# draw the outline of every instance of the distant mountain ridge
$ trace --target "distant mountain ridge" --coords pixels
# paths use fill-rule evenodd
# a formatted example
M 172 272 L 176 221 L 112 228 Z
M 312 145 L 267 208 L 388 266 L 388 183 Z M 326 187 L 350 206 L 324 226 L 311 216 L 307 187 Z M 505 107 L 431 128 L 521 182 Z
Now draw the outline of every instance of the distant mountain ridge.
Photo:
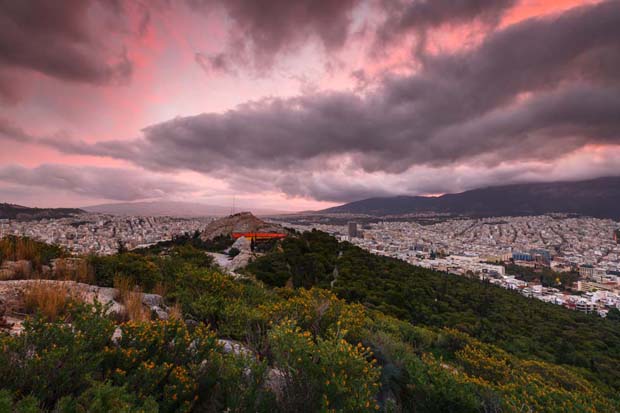
M 0 203 L 0 219 L 30 220 L 49 219 L 57 219 L 85 213 L 85 211 L 77 208 L 33 208 L 7 203 Z
M 117 215 L 152 216 L 202 217 L 207 216 L 225 216 L 231 214 L 231 208 L 222 206 L 190 202 L 170 201 L 150 201 L 146 202 L 136 202 L 114 203 L 82 207 L 87 212 Z M 274 211 L 257 209 L 251 209 L 257 215 L 267 215 L 280 213 L 278 211 Z
M 411 196 L 401 196 L 366 199 L 319 211 L 323 213 L 340 213 L 365 214 L 379 216 L 425 213 L 442 213 L 477 217 L 535 215 L 547 213 L 568 213 L 620 220 L 620 177 L 605 177 L 584 181 L 541 183 L 517 184 L 476 189 L 454 194 L 448 194 L 437 197 Z

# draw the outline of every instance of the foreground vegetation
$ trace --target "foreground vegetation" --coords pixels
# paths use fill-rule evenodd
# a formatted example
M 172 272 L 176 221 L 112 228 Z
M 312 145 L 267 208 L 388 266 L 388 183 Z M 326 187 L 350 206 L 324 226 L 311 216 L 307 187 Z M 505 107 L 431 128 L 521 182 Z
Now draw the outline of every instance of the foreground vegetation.
M 245 411 L 446 412 L 609 412 L 619 410 L 617 372 L 618 324 L 539 303 L 491 286 L 418 269 L 397 261 L 370 255 L 348 244 L 339 244 L 325 233 L 313 232 L 285 240 L 246 269 L 258 279 L 236 280 L 221 273 L 199 247 L 189 241 L 138 253 L 125 252 L 111 257 L 89 257 L 94 283 L 112 286 L 119 275 L 145 290 L 164 294 L 168 303 L 181 307 L 185 320 L 127 322 L 119 324 L 106 315 L 106 307 L 69 302 L 60 318 L 32 317 L 20 336 L 0 336 L 0 411 L 108 412 Z M 555 349 L 553 344 L 572 335 L 572 352 Z M 287 283 L 299 288 L 283 288 Z
M 534 299 L 529 299 L 521 295 L 484 282 L 416 267 L 395 259 L 373 255 L 348 243 L 340 243 L 325 233 L 314 231 L 284 241 L 280 249 L 251 263 L 247 270 L 269 285 L 282 286 L 290 279 L 295 286 L 329 288 L 333 281 L 333 292 L 350 302 L 357 302 L 417 325 L 455 328 L 487 343 L 495 345 L 510 353 L 523 358 L 533 358 L 577 368 L 589 380 L 614 389 L 620 389 L 620 324 L 614 320 L 606 320 L 594 315 L 587 315 Z

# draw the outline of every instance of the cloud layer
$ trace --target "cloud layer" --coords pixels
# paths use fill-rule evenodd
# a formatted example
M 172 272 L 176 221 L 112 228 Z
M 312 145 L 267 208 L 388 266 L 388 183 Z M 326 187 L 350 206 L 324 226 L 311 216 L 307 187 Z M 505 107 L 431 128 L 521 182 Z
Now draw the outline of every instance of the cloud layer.
M 272 96 L 246 101 L 226 111 L 176 117 L 146 126 L 137 137 L 116 136 L 111 140 L 73 139 L 59 132 L 41 136 L 9 118 L 0 119 L 0 139 L 53 149 L 67 156 L 85 156 L 131 163 L 139 168 L 123 183 L 123 171 L 44 165 L 30 170 L 16 165 L 0 167 L 0 179 L 15 184 L 61 188 L 80 194 L 122 200 L 149 198 L 193 190 L 177 182 L 153 177 L 192 171 L 227 183 L 233 190 L 248 193 L 279 192 L 291 196 L 338 202 L 380 195 L 457 191 L 490 184 L 532 180 L 583 178 L 598 174 L 620 174 L 619 164 L 598 151 L 617 154 L 620 142 L 620 1 L 601 1 L 508 24 L 502 19 L 522 3 L 517 0 L 425 1 L 379 0 L 247 2 L 243 1 L 189 0 L 183 3 L 157 4 L 158 14 L 173 14 L 180 7 L 209 16 L 227 16 L 226 24 L 217 29 L 225 35 L 214 53 L 190 50 L 191 65 L 204 69 L 213 78 L 259 71 L 266 77 L 278 59 L 296 54 L 308 44 L 320 45 L 321 52 L 339 59 L 353 56 L 363 64 L 334 63 L 364 78 L 365 88 L 361 91 L 352 87 L 310 89 L 293 97 Z M 128 3 L 93 2 L 72 3 L 65 14 L 52 6 L 35 8 L 29 3 L 0 3 L 3 11 L 0 23 L 0 94 L 11 97 L 10 81 L 3 86 L 2 70 L 20 68 L 69 82 L 105 85 L 130 81 L 134 65 L 123 41 L 104 41 L 88 23 L 94 9 L 104 12 L 114 31 L 143 33 L 155 11 L 148 9 L 131 9 Z M 483 31 L 478 41 L 465 47 L 430 48 L 445 34 L 450 42 L 459 42 L 454 28 L 466 25 Z M 377 70 L 381 59 L 392 59 L 395 54 L 408 71 Z M 363 51 L 350 51 L 350 46 L 364 43 Z M 48 38 L 48 49 L 35 46 Z M 572 167 L 570 174 L 561 171 L 560 165 Z M 412 46 L 402 40 L 411 37 L 415 40 Z M 366 69 L 377 75 L 366 78 Z
M 0 181 L 19 186 L 32 187 L 39 187 L 61 191 L 69 191 L 86 197 L 101 198 L 122 201 L 132 201 L 144 199 L 160 198 L 169 195 L 183 194 L 195 190 L 193 186 L 170 179 L 165 178 L 141 175 L 139 171 L 126 169 L 87 167 L 79 167 L 49 164 L 44 164 L 35 168 L 28 168 L 17 165 L 0 166 Z
M 0 1 L 0 95 L 7 99 L 14 99 L 14 95 L 8 70 L 30 70 L 65 81 L 80 82 L 99 85 L 124 83 L 130 78 L 132 71 L 132 64 L 121 44 L 115 45 L 109 42 L 110 36 L 103 36 L 96 29 L 105 26 L 105 30 L 112 33 L 125 30 L 125 26 L 122 14 L 124 10 L 120 2 L 85 0 L 41 1 L 23 0 L 25 1 Z M 93 13 L 98 15 L 97 22 L 93 17 Z

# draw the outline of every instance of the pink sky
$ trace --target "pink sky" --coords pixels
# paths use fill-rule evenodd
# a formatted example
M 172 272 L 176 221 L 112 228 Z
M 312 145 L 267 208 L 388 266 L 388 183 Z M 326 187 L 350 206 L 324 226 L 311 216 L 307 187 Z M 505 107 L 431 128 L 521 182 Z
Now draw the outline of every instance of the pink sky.
M 200 165 L 196 150 L 184 155 L 173 165 L 94 151 L 86 154 L 43 143 L 42 139 L 91 145 L 108 141 L 133 143 L 145 139 L 144 127 L 203 114 L 215 114 L 220 123 L 245 114 L 247 102 L 261 102 L 267 98 L 281 98 L 289 116 L 293 98 L 309 99 L 336 92 L 359 97 L 366 106 L 385 99 L 388 79 L 395 77 L 433 76 L 423 59 L 474 52 L 498 33 L 510 30 L 528 19 L 553 18 L 595 2 L 571 0 L 551 1 L 520 0 L 506 3 L 505 8 L 492 14 L 464 14 L 463 19 L 438 23 L 421 20 L 377 46 L 381 25 L 387 14 L 378 1 L 351 1 L 327 15 L 335 20 L 324 26 L 325 15 L 315 16 L 304 10 L 274 10 L 293 21 L 290 29 L 272 33 L 267 31 L 270 23 L 253 11 L 235 9 L 236 0 L 225 6 L 215 0 L 199 10 L 181 1 L 147 9 L 133 2 L 125 2 L 122 10 L 107 10 L 100 3 L 88 2 L 82 18 L 89 19 L 86 30 L 81 25 L 82 46 L 99 49 L 85 55 L 110 68 L 124 55 L 131 64 L 131 73 L 119 79 L 76 79 L 42 63 L 46 44 L 29 45 L 27 40 L 43 36 L 36 27 L 24 27 L 10 34 L 34 49 L 24 58 L 0 42 L 0 53 L 10 57 L 0 59 L 0 98 L 3 84 L 14 92 L 0 101 L 0 121 L 20 129 L 35 139 L 18 139 L 0 130 L 0 201 L 40 206 L 83 206 L 97 203 L 159 199 L 188 200 L 226 206 L 234 196 L 242 206 L 294 211 L 329 207 L 358 196 L 437 193 L 469 189 L 475 186 L 525 180 L 574 179 L 619 173 L 616 125 L 611 124 L 600 136 L 590 137 L 587 126 L 568 130 L 558 138 L 557 130 L 565 125 L 544 125 L 554 129 L 553 139 L 575 146 L 555 156 L 517 157 L 498 162 L 483 151 L 466 157 L 441 155 L 441 160 L 427 162 L 418 155 L 395 160 L 399 168 L 386 167 L 384 152 L 364 145 L 340 148 L 306 156 L 286 145 L 270 147 L 271 152 L 284 151 L 275 168 L 262 163 L 260 150 L 254 155 L 243 154 L 220 170 Z M 148 189 L 131 198 L 117 195 L 127 183 L 111 172 L 109 182 L 92 182 L 95 170 L 118 170 L 133 177 L 134 184 Z M 585 80 L 569 77 L 550 87 L 541 86 L 522 95 L 529 102 L 573 84 L 580 88 Z M 500 101 L 466 121 L 467 126 L 501 110 L 516 109 L 519 101 Z M 36 15 L 37 2 L 24 1 L 24 11 L 15 7 L 4 14 L 9 18 Z M 255 137 L 249 124 L 237 141 L 272 138 L 261 133 Z M 426 58 L 412 52 L 423 33 L 427 38 Z M 324 34 L 338 19 L 347 24 L 344 39 L 339 32 Z M 183 148 L 183 132 L 166 128 L 177 148 Z M 454 184 L 438 184 L 433 177 L 442 174 Z M 207 61 L 221 53 L 222 68 Z M 62 32 L 57 42 L 78 42 Z M 292 132 L 289 140 L 314 139 L 311 134 L 302 138 Z M 422 152 L 421 146 L 411 143 L 406 150 Z M 141 145 L 136 156 L 155 149 Z M 224 156 L 234 156 L 236 148 L 225 148 Z M 309 122 L 300 131 L 316 128 L 316 122 Z M 157 134 L 158 144 L 164 144 L 169 137 Z M 352 193 L 349 198 L 336 195 L 339 190 Z M 118 187 L 118 191 L 100 191 L 105 186 Z M 253 109 L 263 117 L 264 106 Z M 175 181 L 184 188 L 172 191 Z M 207 133 L 199 138 L 213 142 Z M 545 133 L 536 139 L 550 139 Z M 384 139 L 380 130 L 375 139 Z M 187 157 L 194 166 L 183 163 Z

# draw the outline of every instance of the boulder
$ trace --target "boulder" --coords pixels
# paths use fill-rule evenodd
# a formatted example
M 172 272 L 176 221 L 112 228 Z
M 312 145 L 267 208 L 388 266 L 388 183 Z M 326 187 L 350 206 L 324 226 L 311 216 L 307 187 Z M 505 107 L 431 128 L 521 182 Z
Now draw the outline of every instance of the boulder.
M 242 344 L 238 342 L 226 339 L 218 339 L 217 341 L 220 346 L 221 344 L 224 353 L 231 353 L 237 355 L 254 356 L 254 352 Z
M 250 240 L 245 237 L 239 237 L 233 244 L 231 248 L 235 248 L 242 252 L 251 252 L 251 240 Z
M 144 293 L 142 297 L 142 303 L 146 306 L 151 308 L 159 306 L 159 307 L 163 307 L 164 305 L 164 301 L 162 296 L 155 294 L 150 294 Z

